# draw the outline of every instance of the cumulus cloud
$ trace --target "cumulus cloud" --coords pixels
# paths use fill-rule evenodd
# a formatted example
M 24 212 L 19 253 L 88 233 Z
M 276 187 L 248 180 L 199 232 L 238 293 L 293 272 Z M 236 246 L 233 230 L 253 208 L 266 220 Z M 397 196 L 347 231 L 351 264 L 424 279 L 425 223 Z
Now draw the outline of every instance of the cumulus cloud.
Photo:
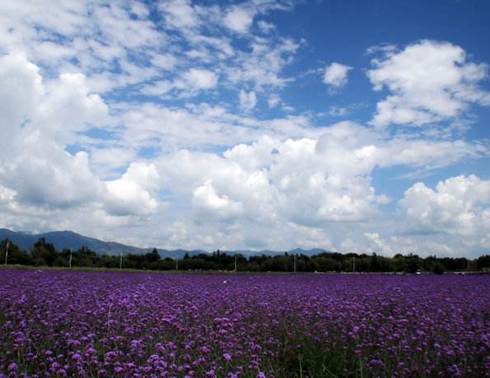
M 421 125 L 437 122 L 457 117 L 472 104 L 490 105 L 490 93 L 480 89 L 478 85 L 487 75 L 488 65 L 470 62 L 464 49 L 448 42 L 440 42 L 428 40 L 424 40 L 407 46 L 401 51 L 389 49 L 380 57 L 372 60 L 373 68 L 366 73 L 376 91 L 386 88 L 391 94 L 377 104 L 377 111 L 372 121 L 377 127 L 384 127 L 390 124 Z
M 290 248 L 294 246 L 319 246 L 334 249 L 361 251 L 368 247 L 388 253 L 421 250 L 425 247 L 450 253 L 452 247 L 442 229 L 454 229 L 462 249 L 490 244 L 481 230 L 488 226 L 488 203 L 453 194 L 454 203 L 462 203 L 451 224 L 442 209 L 454 205 L 441 200 L 450 190 L 426 187 L 422 182 L 408 190 L 401 204 L 400 227 L 385 223 L 387 194 L 377 180 L 389 169 L 405 175 L 393 178 L 400 187 L 409 174 L 412 178 L 461 161 L 489 156 L 488 144 L 435 130 L 389 133 L 381 127 L 393 123 L 420 125 L 437 121 L 464 122 L 471 104 L 488 104 L 488 93 L 480 88 L 488 67 L 471 61 L 461 47 L 424 40 L 400 50 L 391 45 L 369 51 L 376 56 L 367 75 L 376 89 L 389 91 L 380 104 L 372 122 L 381 128 L 373 128 L 350 122 L 327 125 L 320 121 L 326 115 L 347 117 L 351 109 L 348 104 L 327 104 L 327 114 L 306 110 L 290 94 L 308 83 L 299 82 L 293 62 L 307 41 L 282 37 L 280 28 L 264 18 L 275 10 L 291 10 L 292 1 L 256 1 L 229 4 L 171 0 L 152 2 L 120 0 L 109 2 L 52 0 L 49 14 L 41 2 L 0 1 L 0 214 L 0 225 L 31 230 L 68 229 L 146 246 L 208 248 Z M 324 70 L 324 82 L 333 93 L 347 84 L 351 67 L 333 62 Z M 254 114 L 259 97 L 266 101 L 275 118 Z M 486 180 L 464 176 L 467 185 L 480 188 Z M 426 222 L 417 200 L 430 207 Z M 486 199 L 486 191 L 478 189 L 471 196 Z M 433 236 L 422 240 L 420 230 Z M 456 186 L 449 179 L 443 185 Z
M 212 182 L 213 190 L 219 188 L 219 193 L 228 200 L 243 204 L 243 216 L 250 210 L 256 217 L 258 209 L 268 209 L 262 216 L 266 219 L 268 214 L 276 214 L 286 221 L 304 225 L 320 225 L 325 222 L 355 222 L 367 220 L 374 215 L 379 204 L 387 202 L 386 196 L 377 193 L 371 183 L 371 173 L 377 167 L 401 164 L 417 165 L 430 164 L 432 159 L 437 162 L 437 157 L 414 158 L 419 147 L 417 143 L 401 140 L 397 142 L 386 141 L 370 130 L 351 123 L 341 123 L 327 129 L 317 138 L 282 139 L 263 137 L 251 144 L 239 144 L 227 150 L 222 157 L 187 152 L 161 160 L 160 167 L 165 182 L 174 183 L 176 192 L 181 188 L 206 188 L 206 193 L 213 193 L 206 182 Z M 392 151 L 399 148 L 402 144 L 405 156 L 397 160 L 391 159 Z M 432 143 L 432 151 L 443 148 L 436 143 Z M 471 150 L 471 146 L 467 146 L 467 155 Z
M 438 183 L 434 189 L 429 188 L 423 183 L 419 182 L 415 184 L 406 191 L 400 204 L 404 211 L 408 220 L 415 229 L 422 232 L 428 231 L 460 235 L 464 237 L 472 237 L 473 241 L 479 242 L 477 237 L 484 238 L 490 228 L 490 180 L 482 180 L 474 175 L 452 177 Z
M 108 107 L 100 96 L 89 92 L 83 74 L 65 74 L 51 80 L 43 80 L 38 67 L 32 63 L 23 55 L 10 54 L 0 58 L 0 81 L 7 85 L 0 87 L 1 109 L 6 116 L 2 118 L 0 133 L 3 148 L 0 152 L 0 184 L 17 204 L 47 208 L 66 208 L 82 206 L 105 206 L 113 214 L 136 215 L 148 213 L 158 205 L 151 195 L 156 188 L 154 182 L 159 178 L 154 167 L 133 163 L 121 178 L 105 183 L 94 174 L 91 166 L 89 153 L 82 151 L 70 153 L 64 149 L 67 143 L 77 140 L 79 133 L 89 130 L 94 122 L 100 125 L 108 121 Z
M 193 191 L 192 199 L 193 207 L 199 213 L 199 216 L 209 216 L 212 218 L 216 218 L 224 220 L 228 220 L 239 216 L 243 210 L 242 204 L 239 202 L 231 200 L 227 195 L 219 195 L 216 191 L 211 181 L 207 181 Z
M 84 129 L 90 123 L 102 123 L 107 121 L 108 108 L 100 96 L 91 92 L 87 84 L 85 76 L 79 73 L 75 74 L 65 73 L 54 79 L 45 81 L 40 73 L 39 67 L 28 60 L 25 55 L 14 52 L 0 57 L 0 79 L 2 83 L 0 94 L 3 126 L 2 131 L 10 134 L 18 132 L 22 126 L 41 127 L 43 132 L 56 131 L 56 137 L 64 135 L 68 132 L 76 132 Z
M 8 148 L 12 143 L 22 122 L 27 121 L 31 118 L 36 106 L 43 93 L 42 78 L 39 73 L 38 67 L 28 61 L 24 55 L 20 54 L 12 54 L 0 57 L 0 81 L 2 84 L 0 87 L 0 112 L 2 116 L 0 119 L 0 130 L 2 137 L 0 140 L 0 154 Z
M 475 148 L 472 144 L 459 142 L 454 144 L 446 141 L 424 141 L 401 138 L 387 139 L 382 133 L 350 122 L 343 122 L 321 130 L 321 134 L 315 136 L 294 138 L 283 138 L 275 136 L 263 136 L 251 143 L 233 145 L 221 155 L 185 150 L 163 156 L 158 161 L 158 171 L 177 204 L 188 204 L 187 212 L 180 207 L 179 211 L 189 215 L 197 224 L 190 222 L 180 223 L 179 229 L 185 226 L 187 230 L 204 235 L 207 230 L 214 230 L 213 222 L 224 227 L 226 236 L 220 236 L 230 244 L 256 243 L 260 240 L 263 246 L 294 243 L 294 237 L 305 241 L 309 235 L 317 241 L 326 240 L 339 248 L 347 247 L 343 240 L 332 240 L 332 232 L 350 239 L 352 248 L 360 251 L 368 246 L 379 252 L 379 243 L 384 243 L 382 251 L 387 254 L 417 250 L 427 253 L 423 246 L 433 245 L 435 250 L 450 253 L 451 245 L 437 247 L 434 241 L 422 241 L 394 235 L 385 238 L 386 225 L 378 225 L 383 231 L 371 228 L 374 220 L 378 219 L 383 205 L 390 201 L 388 197 L 373 186 L 372 176 L 375 169 L 397 166 L 421 168 L 446 165 L 466 157 L 471 158 Z M 269 231 L 267 235 L 260 232 L 256 228 Z M 288 230 L 288 237 L 284 237 L 284 230 Z
M 28 61 L 24 55 L 10 54 L 0 58 L 0 82 L 7 84 L 0 87 L 0 99 L 5 99 L 0 106 L 4 116 L 0 131 L 1 148 L 0 180 L 14 191 L 16 199 L 27 203 L 65 207 L 82 203 L 97 195 L 99 187 L 90 170 L 87 153 L 81 152 L 74 155 L 65 152 L 54 140 L 63 134 L 68 138 L 85 127 L 87 122 L 102 120 L 107 114 L 107 108 L 100 98 L 88 93 L 83 81 L 83 77 L 67 75 L 51 82 L 44 82 L 37 66 Z
M 129 227 L 132 217 L 168 225 L 168 238 L 188 247 L 199 241 L 207 245 L 224 241 L 231 247 L 252 245 L 265 247 L 290 246 L 300 240 L 309 245 L 320 243 L 341 246 L 342 240 L 332 240 L 330 232 L 346 235 L 342 225 L 351 224 L 353 229 L 363 229 L 368 222 L 375 218 L 388 197 L 374 188 L 372 181 L 373 169 L 400 165 L 421 168 L 443 166 L 467 157 L 477 157 L 488 153 L 484 146 L 461 141 L 436 141 L 399 137 L 388 138 L 382 133 L 351 122 L 343 122 L 324 128 L 311 127 L 308 120 L 301 117 L 260 121 L 228 113 L 224 108 L 205 105 L 182 109 L 153 105 L 119 107 L 124 128 L 117 141 L 127 148 L 157 147 L 163 152 L 151 161 L 136 161 L 134 156 L 118 152 L 118 146 L 109 147 L 124 160 L 116 159 L 116 166 L 127 160 L 128 168 L 107 181 L 94 175 L 93 159 L 108 161 L 96 147 L 89 153 L 82 151 L 71 154 L 64 150 L 65 142 L 90 129 L 92 121 L 99 124 L 107 119 L 107 106 L 100 97 L 90 92 L 83 76 L 70 74 L 45 81 L 38 67 L 24 58 L 10 56 L 1 61 L 0 69 L 8 78 L 17 77 L 25 85 L 20 88 L 9 87 L 14 95 L 2 94 L 16 110 L 5 108 L 14 124 L 8 131 L 20 141 L 10 146 L 18 151 L 15 158 L 0 166 L 0 179 L 2 202 L 10 214 L 30 214 L 29 219 L 41 219 L 36 208 L 55 209 L 71 215 L 76 207 L 81 215 L 91 212 L 90 219 L 108 229 Z M 199 151 L 212 143 L 225 149 L 223 154 Z M 164 213 L 159 192 L 163 190 L 172 197 Z M 71 225 L 52 215 L 51 225 Z M 401 242 L 390 240 L 385 242 L 394 252 Z M 164 214 L 174 214 L 167 221 Z
M 352 67 L 342 64 L 335 62 L 333 62 L 325 68 L 323 76 L 323 82 L 333 89 L 339 89 L 347 84 L 348 76 L 349 71 L 352 70 Z
M 159 176 L 153 164 L 139 163 L 135 162 L 130 165 L 125 173 L 118 179 L 105 182 L 107 191 L 105 205 L 111 214 L 122 215 L 146 215 L 151 213 L 157 209 L 159 201 L 156 197 L 156 193 L 159 187 Z
M 33 135 L 26 138 L 20 147 L 30 152 L 16 156 L 0 168 L 0 180 L 15 192 L 15 201 L 45 207 L 57 207 L 61 208 L 81 205 L 96 201 L 101 191 L 101 185 L 91 171 L 87 153 L 79 152 L 74 155 L 70 155 L 47 140 L 37 135 Z
M 108 107 L 99 95 L 91 92 L 87 84 L 86 77 L 81 73 L 71 74 L 65 73 L 55 80 L 46 83 L 44 97 L 39 103 L 33 121 L 43 128 L 43 132 L 47 134 L 51 131 L 54 133 L 50 136 L 60 139 L 63 138 L 65 143 L 69 140 L 71 134 L 85 130 L 94 124 L 103 124 L 107 123 L 108 117 Z

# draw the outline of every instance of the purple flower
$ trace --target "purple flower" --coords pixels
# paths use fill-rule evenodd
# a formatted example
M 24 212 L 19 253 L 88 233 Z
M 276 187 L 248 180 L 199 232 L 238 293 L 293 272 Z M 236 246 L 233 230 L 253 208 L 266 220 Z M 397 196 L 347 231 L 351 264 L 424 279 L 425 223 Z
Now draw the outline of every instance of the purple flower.
M 223 356 L 226 361 L 231 361 L 232 359 L 232 355 L 229 353 L 224 353 Z
M 0 358 L 0 377 L 36 369 L 37 376 L 132 376 L 136 377 L 167 376 L 216 377 L 255 376 L 261 378 L 287 376 L 281 357 L 297 359 L 308 349 L 319 358 L 335 350 L 349 358 L 336 360 L 343 372 L 358 369 L 360 360 L 375 374 L 390 374 L 392 366 L 400 376 L 485 376 L 490 366 L 490 338 L 486 316 L 490 303 L 490 281 L 487 276 L 434 276 L 338 275 L 243 275 L 161 274 L 107 272 L 44 271 L 38 272 L 4 269 L 0 275 L 0 330 L 0 345 L 8 346 Z
M 368 365 L 372 367 L 383 367 L 384 365 L 383 361 L 382 361 L 379 359 L 373 359 L 369 361 Z

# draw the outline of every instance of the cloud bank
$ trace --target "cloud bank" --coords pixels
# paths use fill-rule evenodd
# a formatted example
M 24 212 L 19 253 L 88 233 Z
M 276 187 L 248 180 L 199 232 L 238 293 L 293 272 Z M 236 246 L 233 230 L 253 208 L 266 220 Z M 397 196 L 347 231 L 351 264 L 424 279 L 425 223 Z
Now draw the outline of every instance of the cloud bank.
M 136 1 L 112 1 L 109 5 L 80 1 L 52 3 L 52 12 L 43 12 L 38 2 L 1 2 L 0 24 L 0 227 L 30 230 L 69 229 L 104 239 L 114 239 L 142 246 L 177 248 L 287 249 L 297 247 L 320 247 L 344 251 L 374 251 L 385 254 L 404 252 L 473 255 L 490 246 L 490 186 L 488 178 L 472 173 L 444 176 L 451 166 L 489 158 L 489 142 L 464 136 L 473 121 L 472 107 L 490 105 L 490 95 L 485 86 L 488 65 L 473 61 L 463 47 L 444 41 L 421 40 L 404 46 L 371 47 L 363 81 L 372 88 L 372 112 L 363 121 L 345 111 L 334 113 L 341 121 L 322 118 L 328 111 L 304 111 L 287 93 L 296 88 L 302 95 L 302 74 L 292 69 L 308 41 L 282 34 L 269 18 L 270 14 L 294 12 L 295 6 L 288 2 L 250 2 L 225 5 L 204 5 L 182 0 L 171 0 L 152 5 Z M 334 62 L 323 68 L 321 84 L 338 94 L 354 85 L 350 66 Z M 434 186 L 423 180 L 435 172 L 442 177 Z M 352 103 L 330 109 L 357 109 Z

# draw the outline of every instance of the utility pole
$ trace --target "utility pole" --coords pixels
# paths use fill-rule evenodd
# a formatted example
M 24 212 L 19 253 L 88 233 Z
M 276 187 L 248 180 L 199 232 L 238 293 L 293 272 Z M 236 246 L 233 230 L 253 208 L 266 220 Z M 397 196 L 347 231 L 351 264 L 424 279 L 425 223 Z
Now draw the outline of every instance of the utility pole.
M 70 249 L 69 263 L 69 267 L 71 270 L 72 266 L 72 253 L 73 255 L 72 249 Z
M 234 266 L 234 271 L 237 272 L 237 256 L 235 253 Z
M 353 272 L 357 271 L 356 270 L 355 263 L 355 256 L 353 256 Z
M 293 265 L 293 269 L 294 273 L 296 273 L 297 267 L 297 256 L 298 255 L 294 254 Z
M 178 268 L 178 257 L 177 255 L 175 259 L 176 263 L 176 271 L 180 270 Z
M 9 250 L 10 242 L 8 239 L 6 242 L 5 259 L 5 266 L 9 265 L 8 264 L 8 254 Z
M 119 265 L 119 269 L 122 270 L 122 261 L 123 255 L 122 257 L 122 252 L 120 252 L 120 258 Z

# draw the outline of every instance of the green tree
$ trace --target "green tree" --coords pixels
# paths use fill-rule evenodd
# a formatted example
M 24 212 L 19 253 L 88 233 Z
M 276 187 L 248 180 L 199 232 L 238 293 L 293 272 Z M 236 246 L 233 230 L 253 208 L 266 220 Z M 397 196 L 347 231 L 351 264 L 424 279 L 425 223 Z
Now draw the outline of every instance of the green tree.
M 477 269 L 480 270 L 490 269 L 490 255 L 485 255 L 481 256 L 477 259 L 476 264 Z
M 7 251 L 7 242 L 8 244 L 8 264 L 31 265 L 32 261 L 31 256 L 25 251 L 20 249 L 17 245 L 7 239 L 0 242 L 0 257 L 1 259 L 0 264 L 4 264 L 5 260 L 5 256 Z
M 45 265 L 49 266 L 53 266 L 54 262 L 57 258 L 57 254 L 55 249 L 52 243 L 48 243 L 44 238 L 40 238 L 33 246 L 31 253 L 34 265 L 39 266 Z

